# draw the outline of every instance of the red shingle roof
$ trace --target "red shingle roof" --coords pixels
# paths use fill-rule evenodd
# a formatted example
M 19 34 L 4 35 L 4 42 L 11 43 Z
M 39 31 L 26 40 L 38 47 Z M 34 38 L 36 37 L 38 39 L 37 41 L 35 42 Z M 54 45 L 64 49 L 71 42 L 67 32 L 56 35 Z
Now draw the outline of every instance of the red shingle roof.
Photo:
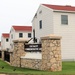
M 32 31 L 32 26 L 12 26 L 15 30 L 16 31 Z
M 4 38 L 8 38 L 9 37 L 9 33 L 2 33 L 2 35 Z
M 56 5 L 45 4 L 41 4 L 49 8 L 56 10 L 62 10 L 71 11 L 75 11 L 75 7 L 67 5 L 66 6 Z

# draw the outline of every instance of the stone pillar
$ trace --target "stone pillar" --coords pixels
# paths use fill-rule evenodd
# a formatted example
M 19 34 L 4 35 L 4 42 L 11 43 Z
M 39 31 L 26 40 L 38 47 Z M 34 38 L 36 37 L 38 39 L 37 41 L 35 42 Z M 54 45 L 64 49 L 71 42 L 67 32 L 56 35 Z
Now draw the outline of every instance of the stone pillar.
M 11 66 L 12 64 L 13 60 L 12 62 L 13 58 L 13 52 L 10 52 L 10 62 Z
M 4 50 L 2 50 L 2 60 L 4 60 Z
M 10 62 L 12 66 L 21 67 L 21 56 L 24 56 L 25 54 L 24 48 L 24 44 L 26 40 L 20 39 L 19 40 L 15 40 L 13 41 L 14 43 L 14 48 L 13 53 L 9 56 L 11 56 L 11 61 Z
M 62 69 L 62 65 L 61 52 L 61 37 L 60 36 L 50 35 L 49 36 L 43 37 L 41 38 L 42 46 L 42 69 L 41 67 L 42 70 L 55 71 L 61 71 Z

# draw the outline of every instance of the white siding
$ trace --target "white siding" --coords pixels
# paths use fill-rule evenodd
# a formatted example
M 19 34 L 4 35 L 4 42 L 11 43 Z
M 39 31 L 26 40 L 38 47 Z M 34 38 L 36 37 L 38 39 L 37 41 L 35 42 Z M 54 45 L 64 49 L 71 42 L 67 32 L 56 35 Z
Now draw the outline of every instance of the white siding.
M 8 49 L 10 48 L 10 41 L 9 43 L 10 39 L 8 38 L 6 38 L 5 41 L 5 49 L 9 48 Z M 6 39 L 8 39 L 8 42 L 6 42 Z
M 38 10 L 37 13 L 37 17 L 34 17 L 32 23 L 33 27 L 31 28 L 35 29 L 36 33 L 36 37 L 41 38 L 39 37 L 51 34 L 55 34 L 61 36 L 62 36 L 61 43 L 61 47 L 62 59 L 74 59 L 75 61 L 75 13 L 74 12 L 72 13 L 64 11 L 67 13 L 62 12 L 64 13 L 60 12 L 54 12 L 53 10 L 42 5 L 41 5 Z M 68 15 L 68 25 L 62 25 L 61 22 L 61 15 Z M 43 28 L 41 29 L 39 29 L 39 20 L 42 20 L 43 24 Z M 42 13 L 40 15 L 39 13 L 42 9 Z
M 41 5 L 38 10 L 37 13 L 37 17 L 34 17 L 32 23 L 33 27 L 32 25 L 32 29 L 36 29 L 35 30 L 36 34 L 35 32 L 37 38 L 39 38 L 46 35 L 54 33 L 53 32 L 53 10 L 46 7 L 42 5 Z M 42 20 L 42 29 L 39 29 L 39 21 Z M 41 11 L 42 11 L 42 13 L 38 13 Z
M 3 40 L 1 35 L 1 51 L 3 48 L 2 44 L 3 46 Z
M 21 38 L 28 38 L 28 33 L 32 33 L 29 31 L 25 32 L 27 31 L 16 31 L 15 34 L 15 39 L 18 39 L 19 37 L 19 33 L 23 33 L 23 37 Z
M 10 31 L 10 50 L 14 49 L 13 48 L 13 41 L 15 38 L 15 29 L 14 31 L 13 26 Z M 13 39 L 12 37 L 13 35 Z
M 10 43 L 9 40 L 10 42 L 9 37 L 8 39 L 9 41 L 7 43 L 6 40 L 7 38 L 1 37 L 1 49 L 3 50 L 7 50 L 5 49 L 10 48 Z
M 58 35 L 62 36 L 62 42 L 61 40 L 62 46 L 61 44 L 62 48 L 61 46 L 62 52 L 62 59 L 75 59 L 75 14 L 73 13 L 60 13 L 54 12 L 53 16 L 54 15 L 53 21 L 54 25 L 54 32 L 57 36 Z M 61 22 L 61 15 L 68 15 L 68 25 L 62 25 Z
M 32 31 L 15 31 L 13 28 L 13 26 L 10 31 L 10 49 L 13 50 L 14 46 L 13 44 L 13 40 L 19 39 L 19 33 L 23 33 L 23 37 L 21 38 L 28 38 L 28 33 L 32 33 Z M 11 35 L 13 35 L 13 39 L 11 36 Z M 29 37 L 29 39 L 30 39 L 30 38 Z

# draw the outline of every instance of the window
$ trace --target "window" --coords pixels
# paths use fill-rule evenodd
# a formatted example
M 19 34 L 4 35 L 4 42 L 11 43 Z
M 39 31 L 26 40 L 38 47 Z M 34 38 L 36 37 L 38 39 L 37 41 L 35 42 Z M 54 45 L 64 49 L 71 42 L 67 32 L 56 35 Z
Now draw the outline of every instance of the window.
M 28 37 L 31 38 L 31 33 L 28 33 Z
M 19 33 L 19 37 L 23 37 L 23 33 Z
M 69 25 L 68 24 L 68 16 L 66 15 L 61 15 L 61 24 Z
M 42 29 L 42 20 L 40 20 L 39 23 L 39 28 Z
M 7 42 L 10 40 L 7 38 L 6 41 Z

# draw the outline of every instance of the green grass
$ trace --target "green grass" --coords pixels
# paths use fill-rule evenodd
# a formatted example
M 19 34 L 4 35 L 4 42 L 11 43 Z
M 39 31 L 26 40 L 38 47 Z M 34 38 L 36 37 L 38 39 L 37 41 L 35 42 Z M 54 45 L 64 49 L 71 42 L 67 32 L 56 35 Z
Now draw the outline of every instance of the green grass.
M 13 67 L 8 64 L 5 62 L 1 60 L 0 61 L 0 73 L 10 73 L 14 74 L 12 73 L 19 74 L 26 74 L 30 75 L 28 74 L 41 75 L 48 75 L 46 74 L 51 75 L 66 75 L 64 74 L 69 75 L 67 74 L 71 75 L 69 74 L 75 74 L 75 62 L 63 62 L 62 65 L 62 71 L 58 72 L 55 72 L 43 71 L 36 70 L 24 68 Z M 17 69 L 14 71 L 12 70 Z M 1 68 L 4 67 L 3 69 Z

